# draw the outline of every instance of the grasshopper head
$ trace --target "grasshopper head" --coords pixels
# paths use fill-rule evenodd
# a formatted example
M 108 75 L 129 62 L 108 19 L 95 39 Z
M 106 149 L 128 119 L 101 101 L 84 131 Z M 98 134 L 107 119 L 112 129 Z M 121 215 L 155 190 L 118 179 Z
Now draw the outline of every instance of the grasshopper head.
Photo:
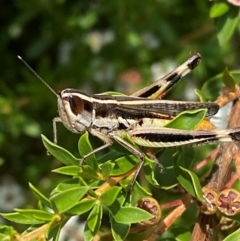
M 86 131 L 86 129 L 90 127 L 92 123 L 92 110 L 93 110 L 91 102 L 87 101 L 87 96 L 77 90 L 71 89 L 66 89 L 62 91 L 61 91 L 58 96 L 58 107 L 59 115 L 61 119 L 62 122 L 66 128 L 75 133 L 82 133 Z

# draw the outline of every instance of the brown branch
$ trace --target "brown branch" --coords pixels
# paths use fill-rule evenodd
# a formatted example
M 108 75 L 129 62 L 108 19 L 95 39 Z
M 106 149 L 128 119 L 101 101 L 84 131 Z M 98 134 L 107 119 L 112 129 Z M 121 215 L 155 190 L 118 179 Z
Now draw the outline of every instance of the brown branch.
M 211 188 L 218 192 L 223 188 L 231 173 L 230 167 L 231 163 L 237 156 L 240 151 L 239 145 L 235 141 L 230 143 L 224 143 L 220 145 L 219 152 L 216 158 L 215 163 L 215 167 L 212 171 L 209 177 L 206 181 L 206 187 Z M 194 227 L 191 239 L 191 241 L 199 240 L 197 241 L 207 241 L 215 239 L 217 236 L 217 228 L 211 230 L 209 227 L 212 228 L 214 215 L 209 216 L 202 213 L 200 213 L 198 217 L 197 222 Z M 240 120 L 239 115 L 240 111 L 239 88 L 237 86 L 234 94 L 231 90 L 227 91 L 225 87 L 221 95 L 216 102 L 222 106 L 231 101 L 233 101 L 233 104 L 228 124 L 228 128 L 234 128 L 240 126 Z

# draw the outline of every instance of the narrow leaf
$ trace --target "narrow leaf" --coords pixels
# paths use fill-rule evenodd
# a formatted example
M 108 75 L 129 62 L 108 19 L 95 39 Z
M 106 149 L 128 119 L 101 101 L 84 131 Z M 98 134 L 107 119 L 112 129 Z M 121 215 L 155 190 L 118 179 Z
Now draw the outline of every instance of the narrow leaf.
M 145 176 L 148 182 L 155 186 L 159 186 L 159 184 L 155 178 L 154 172 L 156 165 L 157 164 L 146 156 L 146 161 L 145 159 L 144 168 L 143 166 L 144 170 Z
M 92 152 L 93 151 L 92 146 L 89 140 L 89 137 L 88 132 L 85 132 L 80 138 L 78 142 L 78 149 L 81 156 L 83 157 L 88 154 Z M 98 170 L 98 167 L 95 155 L 93 154 L 89 155 L 84 162 L 85 162 L 91 166 L 95 169 Z
M 116 221 L 116 222 L 126 224 L 136 223 L 147 220 L 153 218 L 153 215 L 146 211 L 142 209 L 135 207 L 121 207 L 117 213 L 112 213 L 113 216 Z
M 72 176 L 76 176 L 80 173 L 81 169 L 80 167 L 75 165 L 70 165 L 72 166 L 65 166 L 52 170 L 52 172 L 58 173 L 64 175 Z
M 228 14 L 225 14 L 218 18 L 217 19 L 217 29 L 218 33 L 217 34 L 220 45 L 222 46 L 228 42 L 232 36 L 237 26 L 237 24 L 239 20 L 238 16 L 239 12 L 239 8 L 233 7 L 228 11 Z
M 97 233 L 100 227 L 101 222 L 102 218 L 103 210 L 102 205 L 95 205 L 91 212 L 90 213 L 87 220 L 87 224 L 86 224 L 89 228 L 93 234 L 94 236 Z
M 193 196 L 199 199 L 199 200 L 203 201 L 203 195 L 201 185 L 199 179 L 196 174 L 185 168 L 179 165 L 179 163 L 178 161 L 174 163 L 174 168 L 175 174 L 178 180 L 185 190 Z M 180 153 L 178 160 L 181 158 L 181 154 Z
M 236 87 L 236 85 L 235 80 L 233 76 L 228 70 L 228 68 L 225 68 L 224 73 L 223 71 L 223 76 L 222 76 L 224 84 L 230 89 L 230 90 L 235 91 Z
M 219 94 L 221 91 L 223 86 L 222 75 L 223 74 L 219 74 L 215 76 L 206 81 L 205 82 L 201 89 L 202 93 L 204 93 L 205 98 L 208 100 L 214 101 L 218 98 Z M 238 85 L 240 82 L 240 71 L 238 70 L 234 70 L 236 71 L 229 71 Z
M 92 241 L 94 236 L 95 236 L 88 226 L 89 225 L 85 225 L 83 239 L 84 237 L 84 240 L 88 241 Z
M 240 239 L 240 229 L 239 228 L 234 232 L 233 232 L 224 239 L 223 241 L 239 241 Z
M 57 159 L 61 162 L 66 165 L 78 165 L 80 160 L 75 157 L 69 152 L 63 148 L 55 144 L 49 140 L 43 135 L 41 135 L 43 143 L 45 147 L 48 151 L 50 153 Z
M 3 235 L 1 236 L 0 236 L 0 240 L 4 240 L 5 241 L 4 239 L 1 239 L 2 238 L 6 235 L 7 235 L 12 237 L 17 234 L 17 232 L 13 227 L 5 225 L 0 224 L 0 235 Z M 9 239 L 5 240 L 8 241 L 8 240 Z M 11 240 L 10 238 L 9 241 Z
M 55 189 L 53 189 L 52 193 L 51 191 L 51 195 L 53 195 L 61 192 L 66 191 L 73 188 L 79 188 L 80 184 L 80 182 L 79 178 L 73 178 L 68 180 L 67 180 L 58 184 Z
M 210 10 L 210 17 L 213 18 L 219 17 L 225 14 L 229 9 L 229 4 L 225 1 L 218 1 L 216 2 L 215 2 L 212 6 Z
M 74 215 L 80 215 L 88 211 L 95 205 L 96 201 L 95 199 L 86 199 L 82 200 L 74 205 L 72 208 L 68 210 L 68 213 Z
M 111 214 L 110 215 L 110 220 L 112 232 L 112 234 L 114 238 L 114 240 L 119 241 L 125 240 L 125 239 L 127 236 L 130 229 L 130 224 L 125 224 L 116 222 L 114 218 L 113 218 Z
M 119 193 L 122 189 L 123 188 L 115 186 L 113 187 L 112 187 L 105 192 L 100 196 L 100 199 L 103 204 L 107 206 L 109 206 L 114 202 L 117 197 Z
M 6 219 L 10 221 L 22 224 L 27 224 L 31 225 L 36 224 L 41 224 L 46 222 L 42 220 L 38 220 L 31 216 L 27 216 L 19 213 L 17 212 L 15 213 L 1 213 L 2 216 Z
M 89 188 L 87 187 L 75 187 L 56 194 L 51 197 L 50 200 L 52 204 L 52 206 L 59 212 L 57 213 L 61 213 L 65 212 L 71 208 L 85 195 Z
M 185 130 L 194 130 L 199 123 L 203 120 L 206 114 L 206 109 L 198 109 L 200 110 L 196 110 L 186 111 L 182 112 L 170 122 L 166 125 L 166 127 L 171 128 L 175 128 Z
M 113 169 L 111 173 L 111 175 L 115 176 L 116 175 L 120 175 L 125 173 L 129 171 L 136 166 L 136 165 L 139 161 L 135 156 L 131 155 L 126 155 L 126 156 L 119 158 L 114 161 L 115 164 Z
M 53 217 L 55 214 L 47 212 L 47 211 L 31 209 L 16 209 L 14 210 L 20 214 L 24 215 L 26 217 L 30 216 L 31 217 L 32 217 L 37 220 L 42 221 L 50 221 Z
M 109 176 L 115 164 L 110 161 L 108 161 L 104 163 L 101 165 L 102 174 L 104 178 Z
M 62 228 L 62 223 L 58 225 L 48 225 L 50 226 L 47 233 L 46 234 L 48 238 L 48 240 L 60 240 L 60 238 L 59 237 L 63 227 Z
M 136 181 L 134 184 L 133 191 L 133 195 L 135 195 L 139 198 L 138 199 L 148 196 L 151 196 L 151 193 L 148 191 Z
M 80 174 L 79 174 L 82 178 L 89 179 L 94 179 L 98 180 L 103 178 L 102 177 L 99 172 L 99 169 L 97 169 L 99 168 L 95 169 L 91 166 L 87 165 L 84 165 L 81 170 Z
M 197 89 L 195 89 L 195 93 L 198 97 L 201 103 L 202 102 L 206 102 L 206 100 L 204 94 L 201 90 Z
M 51 207 L 51 203 L 50 202 L 47 198 L 48 197 L 46 197 L 36 188 L 30 183 L 29 182 L 29 186 L 33 193 L 42 203 L 48 207 Z

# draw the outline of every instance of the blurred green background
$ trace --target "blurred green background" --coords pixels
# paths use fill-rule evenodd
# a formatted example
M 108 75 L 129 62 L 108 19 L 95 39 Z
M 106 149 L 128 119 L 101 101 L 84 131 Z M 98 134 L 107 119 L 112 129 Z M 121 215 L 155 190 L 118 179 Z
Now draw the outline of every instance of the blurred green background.
M 66 88 L 76 88 L 89 93 L 96 93 L 113 90 L 129 94 L 161 77 L 183 62 L 192 54 L 199 52 L 202 56 L 202 63 L 193 73 L 188 76 L 169 93 L 165 98 L 180 100 L 197 99 L 194 93 L 194 88 L 200 88 L 207 79 L 223 71 L 226 66 L 230 69 L 239 69 L 239 54 L 240 46 L 238 16 L 239 8 L 222 1 L 224 7 L 212 8 L 215 2 L 194 0 L 154 0 L 144 1 L 134 0 L 128 1 L 66 0 L 16 0 L 10 1 L 2 0 L 0 14 L 1 23 L 0 40 L 0 156 L 0 191 L 2 200 L 0 204 L 0 211 L 10 211 L 13 207 L 34 205 L 34 200 L 28 189 L 28 182 L 32 183 L 46 194 L 61 177 L 51 173 L 51 169 L 55 168 L 60 165 L 58 161 L 47 155 L 40 137 L 41 132 L 51 140 L 52 136 L 52 120 L 57 114 L 56 97 L 18 60 L 17 55 L 22 56 L 37 73 L 56 91 Z M 68 131 L 58 123 L 58 143 L 77 155 L 77 141 L 79 136 Z M 11 182 L 13 187 L 9 188 Z

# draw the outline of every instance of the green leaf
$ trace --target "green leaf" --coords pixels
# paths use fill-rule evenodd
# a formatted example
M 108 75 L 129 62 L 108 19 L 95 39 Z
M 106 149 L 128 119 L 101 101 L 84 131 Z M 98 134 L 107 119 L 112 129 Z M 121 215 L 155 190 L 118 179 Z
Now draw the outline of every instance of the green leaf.
M 36 188 L 30 183 L 29 182 L 29 186 L 33 193 L 42 203 L 48 207 L 51 207 L 51 203 L 50 202 L 47 198 L 48 197 L 46 197 Z
M 229 9 L 229 4 L 225 1 L 218 1 L 216 2 L 215 2 L 212 6 L 210 10 L 210 17 L 213 18 L 219 17 L 225 14 Z
M 196 174 L 185 168 L 179 165 L 179 159 L 181 158 L 182 154 L 182 152 L 178 157 L 178 162 L 177 160 L 174 164 L 174 168 L 175 174 L 178 180 L 183 187 L 188 193 L 197 198 L 201 201 L 203 201 L 203 195 L 201 185 L 199 179 Z
M 186 190 L 189 194 L 192 189 L 192 186 L 194 191 L 194 196 L 200 200 L 200 201 L 204 201 L 203 196 L 201 185 L 199 179 L 195 173 L 191 171 L 180 166 L 178 167 L 181 169 L 183 176 L 182 174 L 183 179 L 179 176 L 178 175 L 178 180 L 181 184 Z M 189 181 L 191 185 L 189 189 L 188 187 L 189 187 L 188 183 Z M 188 185 L 185 185 L 186 184 Z
M 67 211 L 73 207 L 86 193 L 89 189 L 88 187 L 74 187 L 56 194 L 51 197 L 50 200 L 54 209 L 57 210 L 58 213 L 62 213 Z
M 224 239 L 223 241 L 239 241 L 240 239 L 240 229 L 239 228 L 234 232 L 233 232 Z
M 112 146 L 110 151 L 109 151 L 105 154 L 101 156 L 99 156 L 98 161 L 98 163 L 101 163 L 102 165 L 107 162 L 111 160 L 116 160 L 118 158 L 123 156 L 124 155 L 122 154 L 126 152 L 121 152 L 116 151 L 115 147 L 116 145 L 112 144 L 114 145 Z M 118 145 L 117 145 L 117 147 L 121 145 L 120 144 Z
M 228 14 L 223 15 L 217 19 L 217 29 L 218 33 L 217 34 L 220 45 L 222 46 L 228 42 L 232 36 L 237 26 L 238 20 L 239 22 L 238 16 L 239 12 L 239 8 L 235 7 L 232 7 L 228 12 Z
M 95 205 L 96 201 L 95 199 L 86 199 L 82 200 L 74 205 L 72 208 L 68 210 L 68 213 L 74 215 L 80 215 L 88 211 Z
M 78 26 L 79 25 L 84 29 L 88 29 L 92 27 L 98 20 L 98 14 L 94 11 L 88 11 L 85 15 L 81 14 L 77 22 L 78 22 Z
M 49 140 L 43 135 L 41 135 L 43 143 L 45 147 L 48 151 L 50 153 L 57 159 L 61 162 L 66 165 L 79 165 L 79 159 L 78 159 L 75 157 L 69 152 L 63 148 L 55 144 Z
M 156 167 L 155 173 L 155 177 L 161 188 L 166 190 L 170 189 L 174 187 L 178 184 L 178 181 L 175 175 L 174 170 L 174 153 L 180 148 L 167 148 L 163 151 L 165 152 L 160 156 L 159 161 L 160 159 L 160 164 L 162 164 L 164 168 L 163 172 L 160 173 L 158 169 Z
M 151 193 L 148 191 L 136 181 L 134 184 L 132 195 L 133 196 L 132 198 L 134 201 L 134 197 L 136 201 L 137 200 L 138 200 L 142 198 L 147 196 L 151 196 Z M 137 198 L 135 198 L 136 195 Z
M 80 167 L 75 165 L 70 165 L 72 166 L 65 166 L 52 170 L 52 172 L 58 173 L 63 175 L 76 176 L 80 173 L 81 169 Z
M 67 180 L 58 184 L 54 190 L 53 188 L 53 192 L 52 190 L 51 195 L 55 195 L 54 194 L 68 190 L 72 188 L 78 188 L 80 186 L 80 182 L 79 178 L 74 178 Z
M 116 222 L 126 224 L 136 223 L 147 220 L 153 218 L 153 215 L 146 211 L 142 209 L 135 207 L 122 207 L 115 213 L 111 212 L 113 216 L 116 221 Z
M 123 188 L 115 186 L 113 187 L 112 187 L 105 192 L 100 196 L 100 199 L 102 203 L 103 204 L 107 206 L 113 205 L 112 204 L 115 200 L 117 197 L 119 193 L 122 189 Z
M 20 214 L 24 215 L 26 217 L 31 217 L 37 220 L 46 222 L 51 220 L 54 216 L 55 214 L 47 212 L 47 211 L 31 209 L 24 209 L 26 210 L 20 209 L 16 209 L 14 210 Z
M 170 122 L 166 125 L 166 127 L 171 128 L 175 128 L 185 130 L 194 130 L 197 126 L 204 118 L 206 114 L 206 109 L 201 109 L 197 110 L 187 111 L 182 112 Z
M 133 47 L 137 47 L 141 44 L 141 40 L 140 36 L 137 32 L 131 31 L 125 33 L 127 38 L 128 43 Z
M 101 165 L 102 173 L 102 174 L 104 178 L 108 177 L 113 169 L 113 168 L 115 164 L 110 161 L 108 161 L 106 162 Z
M 139 161 L 134 155 L 126 155 L 126 156 L 119 158 L 114 161 L 115 164 L 113 170 L 112 169 L 111 175 L 115 176 L 116 175 L 120 175 L 125 173 L 129 171 L 136 166 Z
M 87 241 L 92 241 L 95 235 L 93 233 L 88 226 L 89 225 L 85 225 L 84 232 L 84 234 L 83 239 Z
M 223 81 L 223 75 L 221 74 L 219 74 L 215 76 L 206 81 L 202 87 L 202 89 L 201 90 L 207 100 L 215 101 L 219 95 L 219 92 L 221 92 L 222 88 L 224 85 L 222 79 Z M 230 73 L 233 77 L 237 84 L 239 84 L 240 82 L 240 71 L 238 70 L 236 71 L 230 71 Z
M 96 204 L 90 213 L 88 217 L 86 225 L 88 226 L 94 236 L 97 233 L 100 227 L 101 222 L 102 218 L 103 210 L 102 205 L 98 204 L 97 206 Z
M 206 102 L 206 100 L 204 96 L 204 94 L 201 90 L 197 89 L 195 89 L 195 93 L 198 97 L 201 103 L 202 102 Z
M 185 222 L 188 224 L 188 228 L 179 227 L 175 227 L 171 229 L 171 234 L 176 238 L 174 239 L 184 241 L 191 240 L 192 232 L 189 231 L 189 227 L 191 224 L 190 225 L 188 221 Z M 194 216 L 193 213 L 192 216 Z
M 62 223 L 58 224 L 60 225 L 56 225 L 56 224 L 51 226 L 49 225 L 50 226 L 48 231 L 46 235 L 47 235 L 49 241 L 50 240 L 60 240 L 59 237 L 63 227 Z
M 110 212 L 110 221 L 111 225 L 112 233 L 113 236 L 115 241 L 120 241 L 125 240 L 125 239 L 127 236 L 130 229 L 130 224 L 125 224 L 116 222 L 114 218 L 112 216 Z
M 88 132 L 85 132 L 80 138 L 78 142 L 78 149 L 81 156 L 84 157 L 86 155 L 87 155 L 93 151 L 92 146 L 89 140 L 89 136 Z M 93 154 L 89 155 L 84 162 L 85 162 L 91 166 L 96 170 L 98 170 L 98 166 L 95 155 Z
M 0 224 L 0 240 L 12 241 L 14 237 L 14 235 L 17 235 L 17 231 L 16 230 L 15 231 L 13 227 L 5 225 Z M 9 236 L 9 239 L 6 239 L 6 235 Z
M 82 168 L 80 173 L 79 174 L 80 177 L 82 178 L 89 179 L 102 180 L 103 177 L 102 177 L 101 173 L 97 172 L 99 171 L 99 169 L 95 169 L 92 167 L 88 165 L 84 165 Z
M 148 182 L 155 186 L 159 186 L 159 184 L 155 178 L 154 172 L 156 165 L 156 163 L 152 160 L 146 156 L 145 162 L 143 167 L 144 169 L 145 176 Z
M 10 221 L 22 224 L 30 224 L 28 225 L 41 224 L 46 222 L 42 220 L 39 220 L 35 218 L 30 215 L 27 215 L 21 214 L 17 212 L 15 213 L 1 213 L 2 216 L 6 219 Z
M 223 82 L 230 90 L 235 91 L 236 87 L 236 85 L 235 80 L 233 76 L 228 70 L 228 68 L 224 68 L 226 69 L 224 70 L 222 78 L 223 78 Z

